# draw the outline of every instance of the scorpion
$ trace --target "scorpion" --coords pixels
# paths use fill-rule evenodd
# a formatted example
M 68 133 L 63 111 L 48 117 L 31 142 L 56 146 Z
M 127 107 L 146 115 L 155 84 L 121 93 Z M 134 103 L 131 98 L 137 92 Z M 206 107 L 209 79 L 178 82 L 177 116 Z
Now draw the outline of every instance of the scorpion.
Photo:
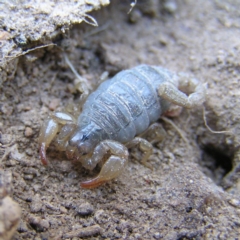
M 48 116 L 44 122 L 40 131 L 39 143 L 40 157 L 43 165 L 47 165 L 48 161 L 46 155 L 46 151 L 53 139 L 58 151 L 66 151 L 67 158 L 73 160 L 80 161 L 83 167 L 90 170 L 94 169 L 98 164 L 102 163 L 101 169 L 98 175 L 94 178 L 80 183 L 81 188 L 92 188 L 97 187 L 108 181 L 113 179 L 119 176 L 127 164 L 129 153 L 127 149 L 137 145 L 143 153 L 142 159 L 142 163 L 146 165 L 146 161 L 152 153 L 153 148 L 151 143 L 140 136 L 147 131 L 154 131 L 156 139 L 162 139 L 161 125 L 155 122 L 164 114 L 172 116 L 177 113 L 182 107 L 189 108 L 199 107 L 204 103 L 206 95 L 206 85 L 201 83 L 190 75 L 172 72 L 162 67 L 143 64 L 128 70 L 122 70 L 112 78 L 104 81 L 88 96 L 82 106 L 82 110 L 77 119 L 73 114 L 63 111 L 57 111 Z

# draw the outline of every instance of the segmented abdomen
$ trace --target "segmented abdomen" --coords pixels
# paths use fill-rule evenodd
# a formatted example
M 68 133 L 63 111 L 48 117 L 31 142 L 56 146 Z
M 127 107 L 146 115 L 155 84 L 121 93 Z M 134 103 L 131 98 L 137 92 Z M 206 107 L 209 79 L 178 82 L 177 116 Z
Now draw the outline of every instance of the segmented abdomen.
M 103 138 L 112 139 L 123 143 L 132 140 L 134 137 L 147 129 L 151 123 L 156 121 L 160 116 L 167 104 L 166 102 L 158 97 L 157 90 L 158 86 L 170 76 L 167 70 L 157 67 L 153 67 L 146 65 L 141 65 L 129 70 L 125 70 L 120 72 L 111 79 L 104 82 L 100 85 L 96 91 L 90 94 L 86 102 L 83 107 L 83 110 L 79 118 L 79 125 L 83 124 L 84 120 L 95 122 L 103 131 Z

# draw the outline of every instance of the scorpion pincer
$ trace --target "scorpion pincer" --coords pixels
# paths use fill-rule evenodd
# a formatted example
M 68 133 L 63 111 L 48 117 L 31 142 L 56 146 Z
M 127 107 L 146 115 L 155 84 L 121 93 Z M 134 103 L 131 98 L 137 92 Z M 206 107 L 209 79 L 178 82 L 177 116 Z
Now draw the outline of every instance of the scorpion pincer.
M 120 72 L 112 78 L 101 83 L 97 89 L 88 96 L 83 106 L 80 115 L 76 118 L 68 112 L 55 112 L 46 118 L 42 126 L 39 139 L 41 160 L 44 165 L 47 165 L 46 151 L 51 142 L 54 140 L 57 149 L 61 151 L 66 151 L 67 158 L 80 161 L 85 168 L 92 170 L 98 163 L 103 162 L 101 170 L 98 176 L 90 180 L 81 183 L 81 187 L 86 188 L 94 188 L 120 175 L 124 168 L 128 160 L 128 148 L 138 145 L 140 149 L 144 152 L 142 161 L 145 165 L 148 158 L 152 153 L 152 144 L 145 139 L 138 136 L 150 129 L 154 129 L 156 137 L 161 138 L 161 134 L 160 125 L 155 123 L 159 119 L 162 114 L 171 113 L 176 106 L 180 107 L 191 108 L 201 106 L 205 100 L 206 90 L 206 86 L 188 75 L 184 74 L 177 74 L 158 66 L 140 65 L 129 70 L 124 70 Z

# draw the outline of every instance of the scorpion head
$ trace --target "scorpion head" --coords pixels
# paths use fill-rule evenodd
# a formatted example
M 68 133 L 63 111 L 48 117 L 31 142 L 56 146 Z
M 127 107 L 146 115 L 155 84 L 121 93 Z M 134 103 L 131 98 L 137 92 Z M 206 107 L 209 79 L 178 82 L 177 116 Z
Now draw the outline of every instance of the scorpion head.
M 91 155 L 96 145 L 97 145 L 100 140 L 99 135 L 99 128 L 93 123 L 94 124 L 89 124 L 84 127 L 80 127 L 76 129 L 70 138 L 66 151 L 67 157 L 70 159 L 74 159 L 78 160 L 84 158 L 85 158 Z

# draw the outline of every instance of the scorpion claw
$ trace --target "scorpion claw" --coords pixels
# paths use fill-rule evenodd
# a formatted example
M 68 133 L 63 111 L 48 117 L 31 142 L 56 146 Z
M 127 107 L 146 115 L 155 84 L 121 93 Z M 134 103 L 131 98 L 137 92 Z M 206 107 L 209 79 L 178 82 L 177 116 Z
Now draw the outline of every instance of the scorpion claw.
M 80 186 L 83 188 L 89 188 L 87 189 L 95 188 L 105 183 L 107 181 L 105 180 L 101 180 L 101 179 L 98 175 L 96 178 L 86 181 L 80 183 Z
M 39 148 L 40 157 L 43 165 L 46 165 L 44 166 L 48 165 L 49 162 L 47 161 L 46 154 L 46 146 L 44 142 L 42 143 L 41 144 Z
M 98 176 L 95 178 L 87 181 L 81 182 L 80 186 L 83 188 L 93 188 L 97 187 L 110 180 L 115 178 L 120 175 L 127 161 L 127 157 L 123 158 L 114 155 L 110 157 L 109 158 L 104 164 Z
M 40 132 L 39 143 L 39 147 L 40 157 L 43 165 L 48 165 L 48 162 L 46 156 L 46 151 L 48 147 L 56 135 L 58 130 L 58 124 L 50 117 L 46 119 L 43 124 Z

